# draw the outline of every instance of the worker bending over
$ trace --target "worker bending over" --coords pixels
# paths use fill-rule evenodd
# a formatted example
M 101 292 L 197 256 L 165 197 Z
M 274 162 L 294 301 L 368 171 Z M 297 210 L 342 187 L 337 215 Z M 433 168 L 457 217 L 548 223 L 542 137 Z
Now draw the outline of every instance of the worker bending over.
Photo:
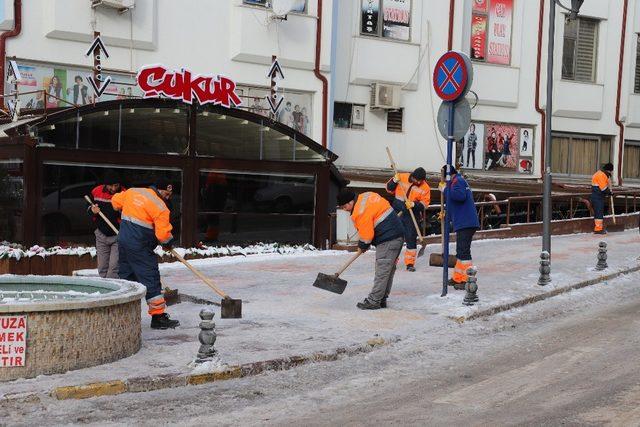
M 395 195 L 392 205 L 396 213 L 401 213 L 401 217 L 407 249 L 406 249 L 404 258 L 405 266 L 408 271 L 415 271 L 415 266 L 417 251 L 417 240 L 418 234 L 414 223 L 409 212 L 409 208 L 413 211 L 417 224 L 421 222 L 423 218 L 430 201 L 430 188 L 426 181 L 426 172 L 423 168 L 419 167 L 412 173 L 398 173 L 390 180 L 386 183 L 386 188 L 389 193 Z
M 592 192 L 590 198 L 594 212 L 594 234 L 606 234 L 606 231 L 604 227 L 604 211 L 606 198 L 612 195 L 610 181 L 613 169 L 613 165 L 611 163 L 607 163 L 598 171 L 592 176 Z
M 454 268 L 454 273 L 448 284 L 458 290 L 463 290 L 468 277 L 467 270 L 472 266 L 471 245 L 474 234 L 479 227 L 479 222 L 472 191 L 463 176 L 459 174 L 455 168 L 451 167 L 451 180 L 449 184 L 442 184 L 446 202 L 446 207 L 456 235 L 456 264 Z M 443 168 L 443 175 L 447 168 L 446 164 Z
M 357 308 L 365 310 L 373 310 L 387 307 L 387 301 L 392 285 L 397 261 L 403 245 L 403 231 L 401 223 L 388 201 L 377 194 L 372 192 L 366 192 L 357 196 L 351 189 L 345 188 L 338 193 L 337 202 L 338 208 L 351 213 L 351 218 L 359 234 L 358 251 L 366 252 L 372 244 L 376 247 L 376 259 L 374 285 L 369 295 L 364 301 L 357 303 Z
M 161 178 L 155 185 L 148 188 L 132 188 L 113 196 L 111 202 L 115 210 L 122 211 L 119 238 L 119 275 L 121 279 L 139 282 L 147 288 L 146 297 L 149 313 L 152 317 L 151 328 L 156 329 L 174 328 L 179 326 L 179 321 L 171 319 L 165 311 L 166 306 L 164 297 L 162 293 L 158 265 L 158 258 L 154 250 L 160 242 L 166 249 L 171 248 L 173 237 L 171 233 L 170 214 L 167 204 L 171 197 L 173 186 Z

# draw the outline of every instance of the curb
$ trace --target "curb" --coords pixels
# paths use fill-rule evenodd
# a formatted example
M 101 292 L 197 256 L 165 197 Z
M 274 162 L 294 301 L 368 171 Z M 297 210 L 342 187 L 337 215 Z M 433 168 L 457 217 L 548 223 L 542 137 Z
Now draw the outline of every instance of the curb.
M 137 393 L 179 387 L 197 385 L 258 375 L 264 372 L 288 370 L 301 365 L 325 361 L 334 361 L 343 356 L 352 356 L 372 351 L 377 348 L 390 345 L 400 341 L 399 337 L 388 339 L 377 337 L 369 340 L 363 344 L 347 347 L 341 347 L 329 352 L 319 352 L 306 355 L 294 356 L 231 366 L 222 371 L 200 374 L 185 374 L 177 373 L 154 376 L 134 378 L 61 387 L 57 387 L 48 394 L 58 400 L 77 399 L 114 395 L 125 393 Z M 20 402 L 41 398 L 36 392 L 25 395 L 8 395 L 0 399 L 0 403 L 9 401 Z
M 620 276 L 629 274 L 640 271 L 640 266 L 636 266 L 613 273 L 584 281 L 565 287 L 555 289 L 551 291 L 522 299 L 517 301 L 493 307 L 473 313 L 468 316 L 458 316 L 460 317 L 449 316 L 449 319 L 456 321 L 458 324 L 463 322 L 491 316 L 499 313 L 548 299 L 568 292 L 597 284 L 614 279 Z

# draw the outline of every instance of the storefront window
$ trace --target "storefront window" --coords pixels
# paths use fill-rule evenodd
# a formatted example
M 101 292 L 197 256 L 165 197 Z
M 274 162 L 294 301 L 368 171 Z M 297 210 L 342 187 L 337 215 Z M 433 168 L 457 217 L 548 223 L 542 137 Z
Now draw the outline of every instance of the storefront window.
M 50 124 L 37 125 L 33 131 L 40 144 L 61 148 L 72 148 L 128 152 L 136 152 L 166 154 L 186 154 L 188 139 L 188 106 L 181 105 L 170 108 L 122 108 L 118 107 L 110 110 L 100 110 L 82 114 L 77 113 L 73 116 Z
M 411 21 L 411 0 L 361 0 L 361 34 L 365 35 L 405 41 L 410 41 Z
M 212 244 L 237 244 L 275 241 L 289 243 L 306 243 L 312 241 L 315 194 L 315 178 L 311 176 L 240 173 L 225 171 L 204 171 L 200 172 L 200 189 L 198 209 L 198 235 L 200 240 Z
M 623 177 L 629 179 L 640 180 L 640 142 L 636 141 L 626 141 L 624 148 L 623 171 Z
M 552 157 L 552 172 L 572 176 L 589 176 L 599 169 L 602 165 L 611 161 L 611 139 L 604 137 L 585 135 L 573 135 L 553 134 Z
M 23 241 L 23 222 L 22 222 L 24 186 L 23 175 L 23 163 L 19 160 L 2 160 L 0 163 L 0 241 L 19 242 Z
M 511 44 L 512 20 L 514 0 L 473 0 L 472 5 L 471 32 L 470 55 L 471 59 L 494 64 L 509 65 L 511 61 Z
M 297 141 L 295 136 L 286 135 L 262 123 L 257 123 L 244 119 L 217 113 L 204 108 L 197 113 L 196 120 L 196 145 L 197 155 L 230 159 L 288 161 L 321 161 L 325 160 L 324 156 Z
M 134 167 L 118 168 L 102 165 L 88 165 L 54 164 L 44 163 L 42 173 L 42 186 L 41 215 L 43 236 L 39 239 L 49 246 L 64 243 L 95 244 L 94 227 L 87 211 L 87 203 L 83 196 L 88 195 L 95 186 L 103 184 L 102 180 L 108 171 L 112 171 L 122 178 L 122 183 L 126 188 L 137 187 L 146 187 L 154 183 L 158 178 L 163 177 L 169 179 L 174 185 L 174 193 L 171 203 L 171 222 L 174 228 L 174 236 L 179 240 L 180 230 L 181 202 L 181 185 L 182 181 L 181 172 L 177 170 L 157 169 Z

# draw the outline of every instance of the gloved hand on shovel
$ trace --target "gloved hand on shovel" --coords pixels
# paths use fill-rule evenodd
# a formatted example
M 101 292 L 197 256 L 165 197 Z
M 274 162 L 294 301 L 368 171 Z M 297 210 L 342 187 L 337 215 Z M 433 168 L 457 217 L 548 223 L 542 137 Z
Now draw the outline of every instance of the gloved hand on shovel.
M 162 249 L 166 252 L 171 252 L 172 248 L 173 249 L 175 241 L 176 240 L 172 238 L 171 240 L 162 244 Z

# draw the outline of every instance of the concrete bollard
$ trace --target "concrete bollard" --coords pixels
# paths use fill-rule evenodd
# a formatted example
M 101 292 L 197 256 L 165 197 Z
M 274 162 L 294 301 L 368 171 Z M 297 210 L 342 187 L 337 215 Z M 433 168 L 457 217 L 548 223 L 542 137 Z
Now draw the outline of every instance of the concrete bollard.
M 599 244 L 598 253 L 597 257 L 598 259 L 596 267 L 596 270 L 600 271 L 605 269 L 608 268 L 607 259 L 607 243 L 603 241 L 602 240 Z
M 465 289 L 466 293 L 463 301 L 463 305 L 471 306 L 480 300 L 478 299 L 477 292 L 478 288 L 477 283 L 477 270 L 474 266 L 467 269 L 467 281 L 465 284 Z
M 540 274 L 538 282 L 538 286 L 545 286 L 551 282 L 550 271 L 551 271 L 550 266 L 550 255 L 548 251 L 543 251 L 540 255 L 540 265 L 539 270 Z
M 211 310 L 205 308 L 200 311 L 199 315 L 202 321 L 200 322 L 199 326 L 201 330 L 198 336 L 199 341 L 201 345 L 200 345 L 195 362 L 197 364 L 212 360 L 218 354 L 214 347 L 217 336 L 215 332 L 215 324 L 213 320 L 215 313 Z

